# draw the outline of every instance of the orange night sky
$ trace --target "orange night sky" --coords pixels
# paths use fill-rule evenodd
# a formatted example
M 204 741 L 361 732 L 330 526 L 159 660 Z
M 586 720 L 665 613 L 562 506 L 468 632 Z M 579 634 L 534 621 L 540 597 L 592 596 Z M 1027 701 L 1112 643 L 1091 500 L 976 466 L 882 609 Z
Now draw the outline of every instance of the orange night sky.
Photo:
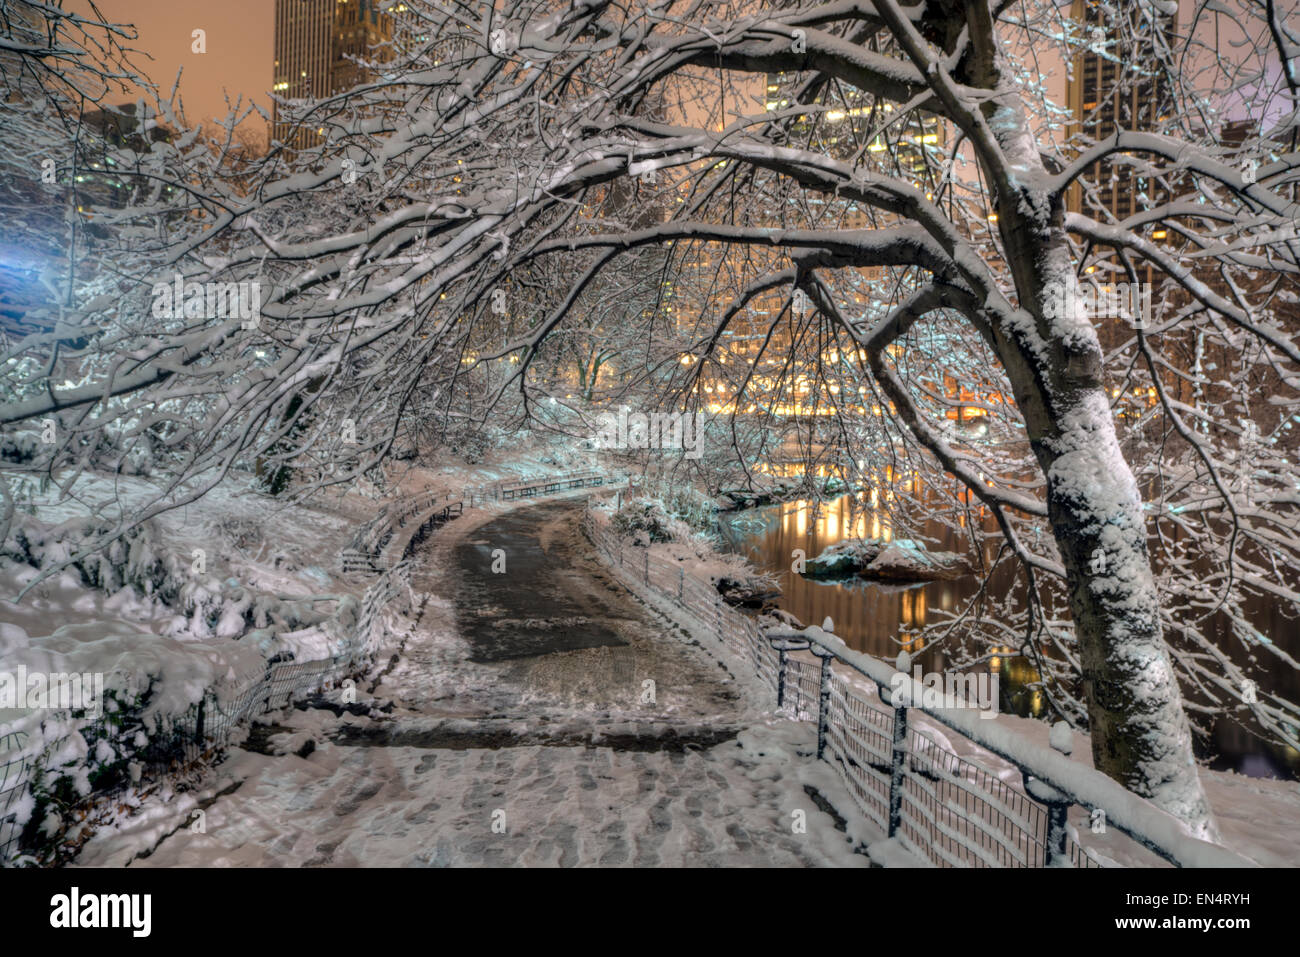
M 208 122 L 226 115 L 226 96 L 252 98 L 269 112 L 270 102 L 267 93 L 272 83 L 274 0 L 97 0 L 96 6 L 108 21 L 135 25 L 138 32 L 136 65 L 167 95 L 179 69 L 183 71 L 179 92 L 189 122 Z M 206 30 L 206 54 L 192 53 L 192 30 Z M 70 0 L 66 8 L 89 15 L 88 0 Z

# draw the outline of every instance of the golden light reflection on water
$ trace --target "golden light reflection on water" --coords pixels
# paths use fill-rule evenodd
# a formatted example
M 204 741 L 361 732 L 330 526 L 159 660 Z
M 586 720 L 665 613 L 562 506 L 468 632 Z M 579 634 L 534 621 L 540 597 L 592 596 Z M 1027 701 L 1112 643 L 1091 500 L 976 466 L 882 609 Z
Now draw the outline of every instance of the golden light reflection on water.
M 805 500 L 744 512 L 737 519 L 762 526 L 734 525 L 728 537 L 740 550 L 779 579 L 782 594 L 777 604 L 806 624 L 820 624 L 827 615 L 833 619 L 836 633 L 853 649 L 891 659 L 904 649 L 924 668 L 941 670 L 950 663 L 944 649 L 928 648 L 920 632 L 934 617 L 932 609 L 950 612 L 979 590 L 974 577 L 915 585 L 886 583 L 855 579 L 843 582 L 823 582 L 806 578 L 791 570 L 795 549 L 802 549 L 807 558 L 813 558 L 829 545 L 851 538 L 871 538 L 889 542 L 895 537 L 888 516 L 880 509 L 881 489 L 873 488 L 818 504 Z M 1045 707 L 1041 695 L 1017 694 L 1025 682 L 1034 680 L 1034 671 L 1022 658 L 1003 656 L 996 663 L 1004 690 L 1004 707 L 1014 707 L 1021 713 L 1039 715 Z M 937 522 L 927 523 L 924 532 L 938 539 L 940 548 L 963 552 L 966 544 Z M 994 575 L 993 593 L 1000 595 L 1013 585 L 1010 571 L 1000 571 Z

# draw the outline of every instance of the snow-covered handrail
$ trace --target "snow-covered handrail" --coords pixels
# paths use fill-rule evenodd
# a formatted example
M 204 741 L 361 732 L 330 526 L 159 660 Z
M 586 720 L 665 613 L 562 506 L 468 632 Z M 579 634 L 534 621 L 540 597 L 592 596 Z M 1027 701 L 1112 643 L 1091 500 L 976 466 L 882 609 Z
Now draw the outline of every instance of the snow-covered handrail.
M 1108 823 L 1171 863 L 1181 867 L 1255 867 L 1257 863 L 1219 845 L 1191 837 L 1176 818 L 1130 791 L 1103 773 L 1074 761 L 1056 751 L 1031 742 L 994 722 L 981 720 L 979 711 L 963 707 L 935 707 L 917 703 L 927 701 L 922 683 L 884 661 L 848 648 L 840 638 L 814 625 L 804 629 L 770 628 L 764 632 L 769 641 L 803 640 L 875 682 L 885 692 L 901 685 L 908 693 L 909 706 L 1016 766 L 1028 778 L 1036 779 L 1068 798 L 1070 803 L 1104 811 Z

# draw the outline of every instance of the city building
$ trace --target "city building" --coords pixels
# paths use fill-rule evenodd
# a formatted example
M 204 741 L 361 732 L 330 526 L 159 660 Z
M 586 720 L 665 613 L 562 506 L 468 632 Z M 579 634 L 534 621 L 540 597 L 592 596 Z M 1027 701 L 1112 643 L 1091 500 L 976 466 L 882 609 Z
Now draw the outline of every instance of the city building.
M 378 0 L 338 0 L 332 30 L 331 67 L 331 92 L 339 92 L 350 88 L 367 79 L 364 68 L 358 64 L 358 60 L 386 59 L 392 54 L 384 45 L 392 43 L 394 30 L 393 18 L 379 9 Z
M 356 58 L 382 60 L 390 57 L 394 30 L 393 15 L 380 9 L 379 0 L 275 0 L 273 92 L 280 98 L 291 100 L 321 99 L 350 88 L 365 78 Z M 318 142 L 322 131 L 295 127 L 293 123 L 282 117 L 277 106 L 273 123 L 272 139 L 295 149 L 307 148 Z
M 1169 14 L 1150 4 L 1150 9 L 1122 11 L 1090 0 L 1073 0 L 1071 18 L 1091 43 L 1075 56 L 1067 88 L 1067 102 L 1074 120 L 1067 132 L 1072 139 L 1081 134 L 1092 142 L 1100 141 L 1118 131 L 1154 131 L 1167 122 L 1173 110 L 1173 94 L 1159 69 L 1145 71 L 1140 64 L 1156 64 L 1160 30 L 1169 44 L 1177 26 L 1176 10 Z M 1066 202 L 1070 211 L 1085 211 L 1084 189 L 1088 188 L 1106 213 L 1118 222 L 1170 199 L 1166 190 L 1125 163 L 1109 160 L 1095 164 L 1072 186 Z M 1139 267 L 1139 281 L 1149 283 L 1156 279 L 1151 266 Z M 1151 239 L 1166 239 L 1166 230 L 1152 229 Z M 1127 16 L 1122 29 L 1117 30 L 1114 17 Z M 1100 211 L 1092 204 L 1085 212 L 1097 218 Z M 1117 271 L 1120 263 L 1115 258 L 1109 262 Z
M 275 11 L 273 92 L 280 98 L 294 100 L 317 99 L 327 96 L 332 92 L 332 33 L 337 0 L 276 0 Z M 272 141 L 302 149 L 316 142 L 314 131 L 295 128 L 282 118 L 277 104 L 273 124 Z
M 788 137 L 792 144 L 802 145 L 856 164 L 866 161 L 883 172 L 904 175 L 919 186 L 927 184 L 927 170 L 933 171 L 942 164 L 927 161 L 929 152 L 938 150 L 944 142 L 943 128 L 938 116 L 911 110 L 901 123 L 891 122 L 894 104 L 874 101 L 867 93 L 848 87 L 817 96 L 821 109 L 815 113 L 797 115 L 789 125 Z M 788 109 L 802 74 L 780 72 L 767 74 L 764 106 L 769 113 Z

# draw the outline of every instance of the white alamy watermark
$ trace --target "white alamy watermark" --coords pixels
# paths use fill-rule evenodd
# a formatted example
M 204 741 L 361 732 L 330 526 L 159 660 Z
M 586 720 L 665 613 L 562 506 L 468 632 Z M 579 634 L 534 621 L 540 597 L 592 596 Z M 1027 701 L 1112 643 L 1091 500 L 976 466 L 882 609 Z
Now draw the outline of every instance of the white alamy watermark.
M 129 929 L 136 938 L 148 937 L 151 932 L 151 895 L 146 893 L 115 894 L 105 893 L 83 893 L 74 885 L 67 894 L 55 894 L 50 900 L 51 911 L 49 920 L 51 928 L 62 929 L 94 928 L 99 929 Z
M 103 713 L 103 697 L 104 677 L 102 673 L 76 673 L 28 672 L 25 666 L 20 666 L 14 671 L 0 671 L 0 709 L 84 711 L 88 717 L 100 717 Z
M 155 318 L 181 318 L 202 319 L 239 318 L 244 329 L 258 329 L 260 324 L 262 295 L 260 282 L 254 281 L 228 282 L 185 282 L 181 274 L 176 274 L 172 283 L 155 283 L 152 288 L 153 303 L 152 314 Z
M 1071 284 L 1048 282 L 1044 288 L 1044 316 L 1053 319 L 1077 316 L 1081 308 L 1086 319 L 1120 318 L 1129 320 L 1139 329 L 1148 327 L 1152 321 L 1152 291 L 1150 283 L 1122 283 L 1099 286 L 1090 282 Z
M 983 720 L 997 717 L 999 703 L 999 674 L 969 673 L 965 674 L 926 672 L 917 664 L 910 675 L 900 670 L 891 679 L 892 703 L 896 706 L 914 706 L 929 708 L 978 709 Z
M 679 450 L 685 452 L 685 458 L 693 460 L 701 457 L 705 413 L 698 412 L 691 414 L 675 412 L 630 413 L 625 408 L 616 413 L 602 413 L 598 418 L 600 424 L 595 437 L 599 448 L 632 449 Z

